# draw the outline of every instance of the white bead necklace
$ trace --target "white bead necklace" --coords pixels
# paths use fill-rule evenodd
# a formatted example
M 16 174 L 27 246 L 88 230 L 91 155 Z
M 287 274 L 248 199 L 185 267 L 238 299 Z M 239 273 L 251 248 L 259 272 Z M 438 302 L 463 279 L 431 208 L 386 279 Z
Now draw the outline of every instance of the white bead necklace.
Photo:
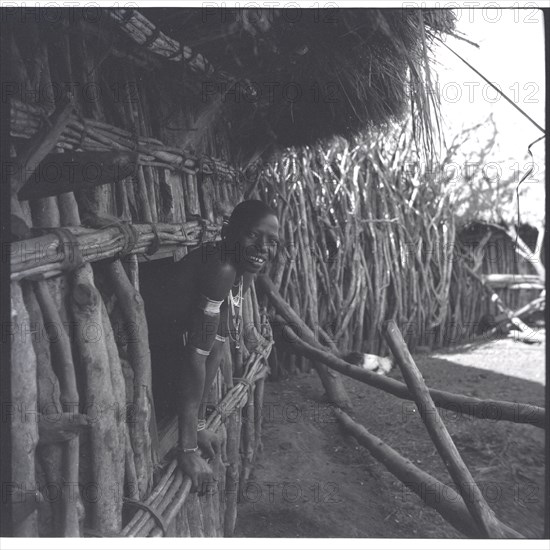
M 228 303 L 231 308 L 231 314 L 233 319 L 233 323 L 235 330 L 235 338 L 232 337 L 231 332 L 228 326 L 228 333 L 232 341 L 234 341 L 236 349 L 240 349 L 240 326 L 242 309 L 243 291 L 243 278 L 241 275 L 239 282 L 239 288 L 238 292 L 235 297 L 231 288 L 228 297 Z M 235 308 L 238 308 L 239 310 L 237 314 L 235 312 Z

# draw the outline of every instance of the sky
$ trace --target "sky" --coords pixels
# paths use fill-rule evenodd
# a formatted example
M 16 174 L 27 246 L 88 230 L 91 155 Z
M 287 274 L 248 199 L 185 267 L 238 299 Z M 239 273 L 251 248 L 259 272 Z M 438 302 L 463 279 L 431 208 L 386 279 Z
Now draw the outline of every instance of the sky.
M 545 124 L 545 62 L 544 31 L 542 13 L 535 9 L 510 10 L 494 9 L 457 9 L 457 31 L 464 34 L 467 39 L 478 44 L 479 48 L 453 38 L 447 38 L 446 43 L 503 91 L 543 128 Z M 485 121 L 492 112 L 498 132 L 496 145 L 493 151 L 494 159 L 502 162 L 503 175 L 512 171 L 523 174 L 526 167 L 527 145 L 542 135 L 541 131 L 529 121 L 460 60 L 443 46 L 439 46 L 435 51 L 441 101 L 441 112 L 449 141 L 464 128 Z M 537 164 L 536 171 L 523 186 L 529 190 L 530 203 L 539 202 L 542 214 L 544 206 L 544 153 L 545 143 L 543 139 L 531 149 Z M 483 140 L 484 132 L 478 132 L 478 136 Z
M 449 45 L 490 80 L 495 83 L 539 124 L 544 127 L 544 90 L 545 86 L 544 43 L 542 13 L 538 10 L 463 10 L 457 10 L 457 31 L 463 33 L 467 39 L 476 43 L 481 47 L 477 48 L 465 42 L 452 38 L 445 40 Z M 536 138 L 541 133 L 535 127 L 503 99 L 499 99 L 493 90 L 485 89 L 488 85 L 468 67 L 441 45 L 436 53 L 443 104 L 443 113 L 457 120 L 475 121 L 492 111 L 498 119 L 508 129 Z M 498 18 L 500 12 L 500 20 L 489 22 L 488 17 Z M 477 87 L 465 83 L 480 83 Z

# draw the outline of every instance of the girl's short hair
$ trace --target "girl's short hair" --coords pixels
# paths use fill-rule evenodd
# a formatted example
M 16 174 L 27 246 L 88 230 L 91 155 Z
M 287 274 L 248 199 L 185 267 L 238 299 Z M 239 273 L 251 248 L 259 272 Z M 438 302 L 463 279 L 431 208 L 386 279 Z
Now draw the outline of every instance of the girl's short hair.
M 236 206 L 224 227 L 223 237 L 237 237 L 242 231 L 247 229 L 255 224 L 260 220 L 269 215 L 277 216 L 276 212 L 268 205 L 260 200 L 251 199 L 241 202 Z

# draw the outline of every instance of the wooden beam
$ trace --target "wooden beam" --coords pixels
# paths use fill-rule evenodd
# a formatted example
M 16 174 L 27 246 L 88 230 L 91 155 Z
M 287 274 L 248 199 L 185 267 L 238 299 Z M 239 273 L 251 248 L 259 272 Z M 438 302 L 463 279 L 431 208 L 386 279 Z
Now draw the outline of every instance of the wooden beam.
M 138 162 L 138 154 L 134 152 L 121 151 L 105 152 L 69 152 L 50 154 L 38 164 L 33 174 L 18 192 L 18 197 L 21 201 L 60 195 L 64 193 L 118 182 L 134 173 Z
M 30 140 L 25 148 L 18 156 L 15 163 L 15 169 L 12 175 L 11 186 L 12 192 L 17 193 L 30 177 L 38 165 L 56 146 L 71 117 L 74 107 L 69 100 L 63 100 L 55 110 L 48 121 L 42 127 Z
M 437 406 L 457 413 L 484 419 L 499 420 L 530 424 L 544 429 L 546 425 L 546 412 L 544 408 L 527 404 L 477 398 L 436 389 L 428 389 Z M 285 319 L 275 316 L 271 323 L 276 335 L 277 324 L 281 328 L 279 332 L 280 337 L 284 338 L 286 343 L 292 347 L 294 352 L 324 363 L 330 368 L 350 377 L 403 399 L 414 400 L 406 385 L 399 381 L 376 374 L 354 365 L 350 364 L 326 350 L 307 343 L 299 337 Z
M 61 273 L 66 269 L 63 265 L 67 255 L 72 259 L 77 246 L 84 261 L 93 262 L 107 258 L 111 258 L 124 251 L 128 236 L 125 228 L 116 220 L 107 221 L 97 228 L 74 226 L 64 228 L 74 237 L 74 243 L 65 241 L 56 234 L 50 233 L 37 237 L 14 242 L 9 251 L 11 269 L 10 276 L 13 281 L 39 275 L 47 278 Z M 194 220 L 176 224 L 156 223 L 155 227 L 162 245 L 195 246 L 202 242 L 219 240 L 220 227 L 203 221 Z M 146 253 L 156 236 L 151 224 L 128 224 L 134 228 L 137 239 L 134 247 L 125 253 Z
M 513 312 L 506 306 L 500 297 L 495 291 L 491 284 L 484 280 L 481 275 L 477 274 L 474 270 L 464 263 L 463 265 L 467 272 L 481 283 L 484 289 L 490 296 L 490 300 L 495 303 L 498 309 L 507 316 L 511 325 L 515 327 L 521 332 L 529 333 L 530 331 L 529 327 L 518 318 L 514 316 Z
M 481 274 L 481 280 L 496 287 L 504 287 L 515 284 L 542 284 L 543 286 L 544 280 L 539 275 L 521 274 Z
M 416 404 L 420 415 L 433 442 L 453 480 L 457 486 L 467 508 L 476 522 L 480 532 L 483 536 L 493 538 L 508 538 L 511 534 L 505 531 L 489 506 L 462 458 L 444 423 L 441 418 L 424 380 L 410 353 L 406 344 L 395 322 L 389 320 L 385 325 L 383 334 L 399 366 L 408 388 L 412 395 Z M 524 538 L 518 534 L 515 538 Z
M 367 429 L 341 410 L 335 409 L 334 414 L 344 429 L 354 437 L 358 443 L 368 449 L 372 456 L 384 466 L 410 490 L 416 494 L 429 506 L 435 510 L 456 529 L 467 536 L 475 538 L 481 537 L 481 533 L 459 495 L 450 487 L 441 482 L 416 466 L 408 459 L 404 457 L 383 441 L 370 433 Z M 520 536 L 516 531 L 499 521 L 503 531 L 508 534 L 510 538 Z

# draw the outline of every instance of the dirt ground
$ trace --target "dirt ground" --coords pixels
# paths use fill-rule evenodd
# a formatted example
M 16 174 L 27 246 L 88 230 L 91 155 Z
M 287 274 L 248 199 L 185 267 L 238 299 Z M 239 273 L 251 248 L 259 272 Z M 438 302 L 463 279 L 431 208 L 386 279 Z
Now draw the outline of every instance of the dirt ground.
M 319 402 L 322 387 L 315 372 L 267 384 L 263 417 L 263 452 L 241 497 L 235 537 L 396 537 L 456 538 L 463 536 L 412 493 L 350 437 L 344 435 L 326 405 Z M 489 503 L 501 520 L 529 538 L 542 538 L 544 526 L 544 431 L 534 426 L 459 417 L 449 411 L 439 410 L 462 456 Z M 441 352 L 415 355 L 417 364 L 429 386 L 473 396 L 545 405 L 545 345 L 531 345 L 506 339 L 461 346 Z M 403 455 L 447 485 L 452 482 L 413 405 L 348 378 L 345 383 L 354 405 L 354 418 Z M 398 367 L 389 376 L 402 380 Z

